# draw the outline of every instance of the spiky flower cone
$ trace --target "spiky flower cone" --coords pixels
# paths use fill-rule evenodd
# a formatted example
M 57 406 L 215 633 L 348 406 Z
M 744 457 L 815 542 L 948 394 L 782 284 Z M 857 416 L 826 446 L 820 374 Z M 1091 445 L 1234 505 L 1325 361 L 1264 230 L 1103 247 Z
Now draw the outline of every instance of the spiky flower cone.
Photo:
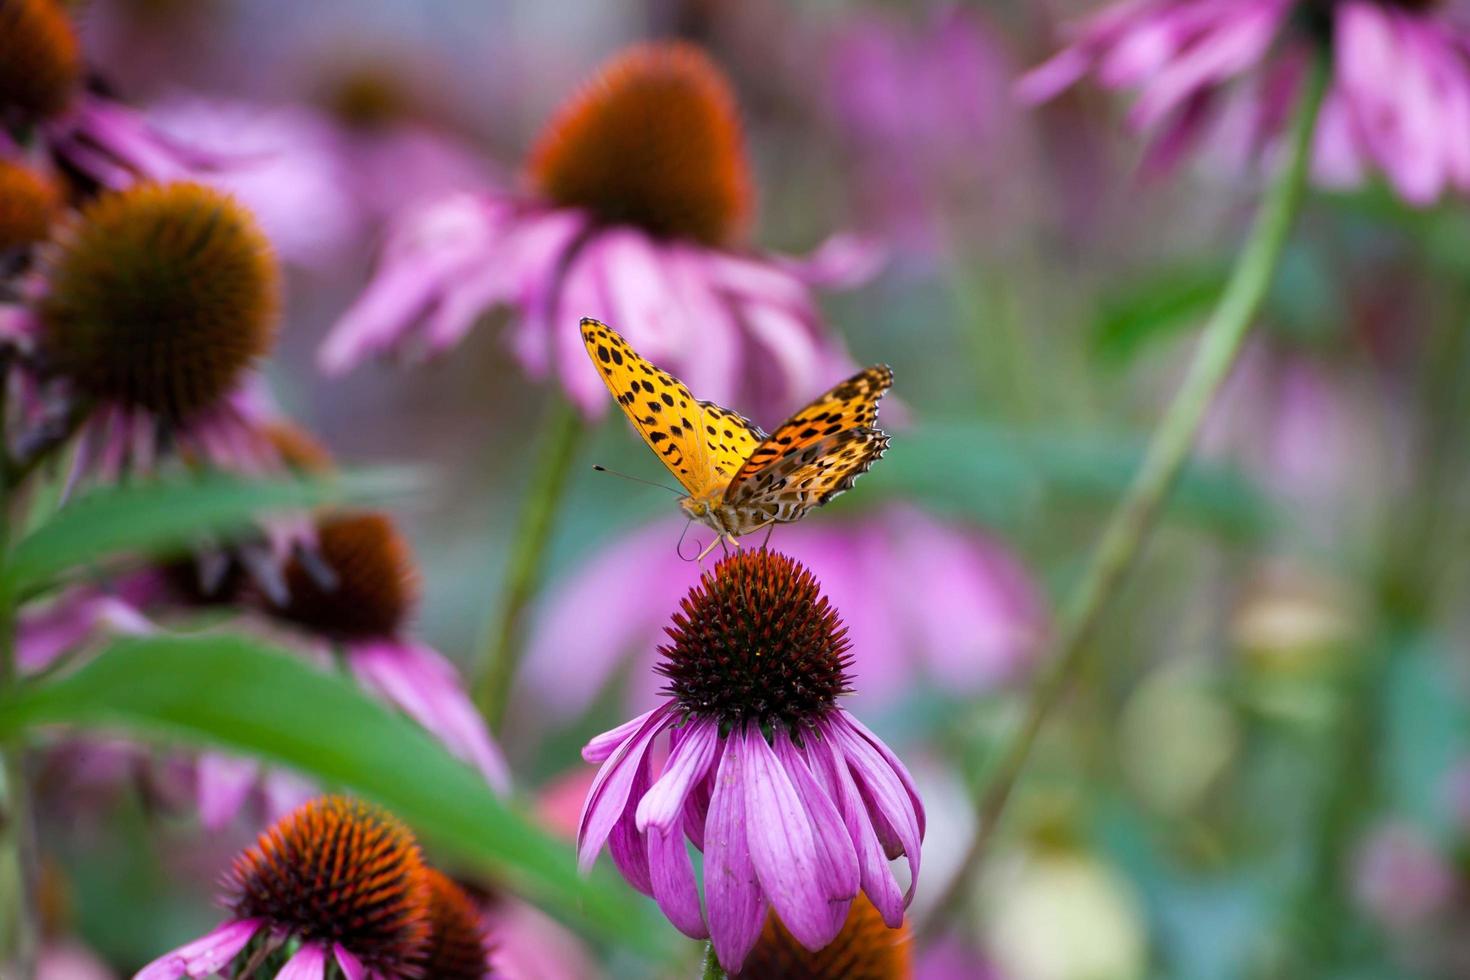
M 245 372 L 272 349 L 277 328 L 278 276 L 268 243 L 251 216 L 227 195 L 196 183 L 144 184 L 96 198 L 61 234 L 47 268 L 47 294 L 40 306 L 42 351 L 51 369 L 70 379 L 82 396 L 144 410 L 175 423 L 216 404 L 237 387 Z
M 61 204 L 60 194 L 55 184 L 34 169 L 0 158 L 0 252 L 32 245 L 45 240 Z
M 816 951 L 807 950 L 785 927 L 774 913 L 769 913 L 760 937 L 740 972 L 734 975 L 737 980 L 909 980 L 913 975 L 911 949 L 912 939 L 907 923 L 898 929 L 890 929 L 865 894 L 853 901 L 841 931 L 828 945 Z
M 299 559 L 292 561 L 285 574 L 291 601 L 280 614 L 320 634 L 335 638 L 350 639 L 390 637 L 398 632 L 418 601 L 418 574 L 408 544 L 389 517 L 378 512 L 330 516 L 318 525 L 317 545 L 321 561 L 336 580 L 330 588 Z
M 743 230 L 750 213 L 751 186 L 738 113 L 729 81 L 700 49 L 682 43 L 656 43 L 633 48 L 614 59 L 559 111 L 544 131 L 530 158 L 530 175 L 539 192 L 559 205 L 586 209 L 608 223 L 632 223 L 656 235 L 683 236 L 712 246 L 727 243 Z
M 417 844 L 408 829 L 385 812 L 356 800 L 334 796 L 313 800 L 276 823 L 236 859 L 226 881 L 230 903 L 237 920 L 261 919 L 277 931 L 307 942 L 340 945 L 370 969 L 392 976 L 422 978 L 421 960 L 429 943 L 430 883 Z

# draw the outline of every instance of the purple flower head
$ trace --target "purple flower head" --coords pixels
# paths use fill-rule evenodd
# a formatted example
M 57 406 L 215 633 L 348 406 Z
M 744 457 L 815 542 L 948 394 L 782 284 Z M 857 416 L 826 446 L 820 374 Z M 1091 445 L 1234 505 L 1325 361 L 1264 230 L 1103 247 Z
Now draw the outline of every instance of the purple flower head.
M 431 200 L 409 210 L 392 226 L 374 279 L 329 335 L 319 354 L 321 367 L 330 374 L 349 370 L 368 356 L 386 353 L 439 353 L 455 345 L 487 311 L 503 307 L 513 315 L 508 340 L 522 368 L 535 379 L 553 375 L 586 416 L 597 417 L 608 408 L 603 385 L 585 356 L 576 324 L 585 315 L 624 326 L 630 344 L 683 378 L 700 396 L 737 404 L 789 407 L 829 377 L 851 372 L 848 357 L 822 324 L 811 289 L 852 285 L 868 277 L 877 265 L 871 247 L 839 237 L 802 262 L 753 252 L 742 243 L 750 209 L 748 169 L 732 93 L 722 74 L 696 49 L 674 43 L 634 48 L 617 58 L 554 118 L 531 155 L 525 191 L 467 193 Z
M 626 880 L 653 898 L 677 929 L 694 938 L 709 938 L 726 970 L 740 970 L 772 910 L 793 938 L 808 951 L 823 948 L 839 933 L 859 892 L 866 894 L 890 929 L 900 927 L 918 877 L 925 814 L 908 771 L 886 746 L 837 703 L 850 689 L 847 629 L 809 571 L 786 556 L 762 550 L 740 552 L 722 561 L 688 593 L 668 630 L 658 671 L 667 681 L 662 705 L 594 739 L 583 750 L 584 759 L 602 765 L 584 803 L 578 835 L 579 863 L 588 869 L 605 844 Z M 704 852 L 704 909 L 685 841 Z M 910 885 L 904 891 L 888 864 L 901 855 L 907 859 Z M 655 771 L 655 743 L 668 740 L 667 760 Z
M 265 603 L 267 613 L 305 633 L 314 647 L 340 649 L 346 665 L 361 685 L 398 707 L 442 741 L 454 753 L 477 768 L 498 791 L 508 789 L 509 773 L 504 759 L 462 685 L 455 666 L 440 653 L 408 636 L 407 626 L 418 600 L 417 570 L 406 541 L 388 516 L 376 513 L 334 514 L 318 522 L 314 552 L 297 551 L 284 570 L 285 604 Z
M 1316 46 L 1331 45 L 1334 72 L 1320 119 L 1315 148 L 1315 176 L 1327 184 L 1357 183 L 1375 167 L 1410 204 L 1431 204 L 1447 190 L 1470 190 L 1470 30 L 1462 3 L 1422 3 L 1391 0 L 1126 0 L 1108 7 L 1081 26 L 1071 45 L 1020 80 L 1018 92 L 1028 102 L 1046 101 L 1091 73 L 1106 87 L 1138 92 L 1128 118 L 1133 126 L 1154 133 L 1153 166 L 1171 165 L 1219 120 L 1237 88 L 1244 90 L 1244 141 L 1257 156 L 1279 133 Z
M 11 452 L 25 462 L 75 435 L 79 443 L 71 479 L 92 475 L 110 481 L 130 472 L 153 470 L 172 458 L 251 474 L 279 467 L 262 427 L 270 414 L 252 385 L 256 365 L 274 346 L 279 316 L 279 274 L 269 245 L 250 214 L 222 193 L 195 183 L 145 184 L 98 196 L 56 230 L 35 272 L 22 284 L 25 306 L 0 307 L 3 339 L 20 365 L 13 378 L 18 434 Z
M 979 531 L 934 518 L 915 508 L 890 506 L 852 521 L 800 524 L 779 529 L 775 540 L 801 557 L 845 616 L 854 659 L 850 672 L 867 706 L 891 704 L 925 675 L 948 690 L 969 694 L 996 687 L 1025 674 L 1048 627 L 1044 596 L 1026 568 L 1001 542 Z M 676 522 L 660 522 L 626 537 L 590 559 L 542 601 L 529 644 L 524 673 L 527 689 L 541 709 L 562 720 L 585 710 L 629 655 L 640 658 L 630 680 L 631 705 L 641 711 L 655 702 L 652 670 L 667 611 L 659 597 L 685 590 L 698 581 L 698 568 L 679 558 L 674 544 L 681 530 Z M 569 674 L 564 668 L 566 650 L 578 650 L 579 669 Z

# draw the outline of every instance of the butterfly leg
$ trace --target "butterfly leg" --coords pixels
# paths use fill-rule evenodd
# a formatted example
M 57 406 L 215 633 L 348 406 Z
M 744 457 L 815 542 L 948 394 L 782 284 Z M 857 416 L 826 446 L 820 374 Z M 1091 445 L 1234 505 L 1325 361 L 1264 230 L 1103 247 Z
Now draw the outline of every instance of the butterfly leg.
M 767 550 L 770 539 L 774 531 L 775 521 L 771 520 L 766 522 L 767 533 L 764 538 L 761 546 L 761 550 Z
M 717 545 L 723 546 L 724 540 L 723 536 L 718 536 L 707 546 L 702 551 L 695 560 L 701 562 L 712 552 Z

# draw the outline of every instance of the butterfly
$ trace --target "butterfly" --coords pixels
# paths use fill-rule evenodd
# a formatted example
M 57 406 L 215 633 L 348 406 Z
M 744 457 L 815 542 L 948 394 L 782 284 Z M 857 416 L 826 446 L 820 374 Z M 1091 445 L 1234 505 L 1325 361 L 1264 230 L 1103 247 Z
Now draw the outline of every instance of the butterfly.
M 738 413 L 708 401 L 697 400 L 681 381 L 640 357 L 616 331 L 596 319 L 583 318 L 580 331 L 588 354 L 616 401 L 643 438 L 689 494 L 679 499 L 682 510 L 717 533 L 706 553 L 722 540 L 738 546 L 739 537 L 776 524 L 793 522 L 847 490 L 886 451 L 889 436 L 875 427 L 879 401 L 892 384 L 892 370 L 884 365 L 870 367 L 845 380 L 793 415 L 769 435 Z

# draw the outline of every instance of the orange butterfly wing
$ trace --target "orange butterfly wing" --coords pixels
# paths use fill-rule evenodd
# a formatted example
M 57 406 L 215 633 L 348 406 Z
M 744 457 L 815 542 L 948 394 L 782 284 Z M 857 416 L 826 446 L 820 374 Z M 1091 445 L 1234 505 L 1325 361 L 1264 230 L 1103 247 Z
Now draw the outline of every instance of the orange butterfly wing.
M 875 427 L 879 401 L 892 385 L 893 375 L 889 367 L 881 365 L 868 368 L 841 383 L 784 422 L 754 450 L 725 489 L 724 501 L 737 507 L 765 505 L 776 512 L 776 520 L 791 521 L 845 491 L 882 456 L 888 444 L 888 436 Z
M 693 497 L 717 496 L 765 435 L 737 413 L 708 402 L 697 401 L 684 383 L 639 356 L 617 332 L 597 320 L 585 318 L 580 322 L 585 348 L 613 396 L 647 444 Z

